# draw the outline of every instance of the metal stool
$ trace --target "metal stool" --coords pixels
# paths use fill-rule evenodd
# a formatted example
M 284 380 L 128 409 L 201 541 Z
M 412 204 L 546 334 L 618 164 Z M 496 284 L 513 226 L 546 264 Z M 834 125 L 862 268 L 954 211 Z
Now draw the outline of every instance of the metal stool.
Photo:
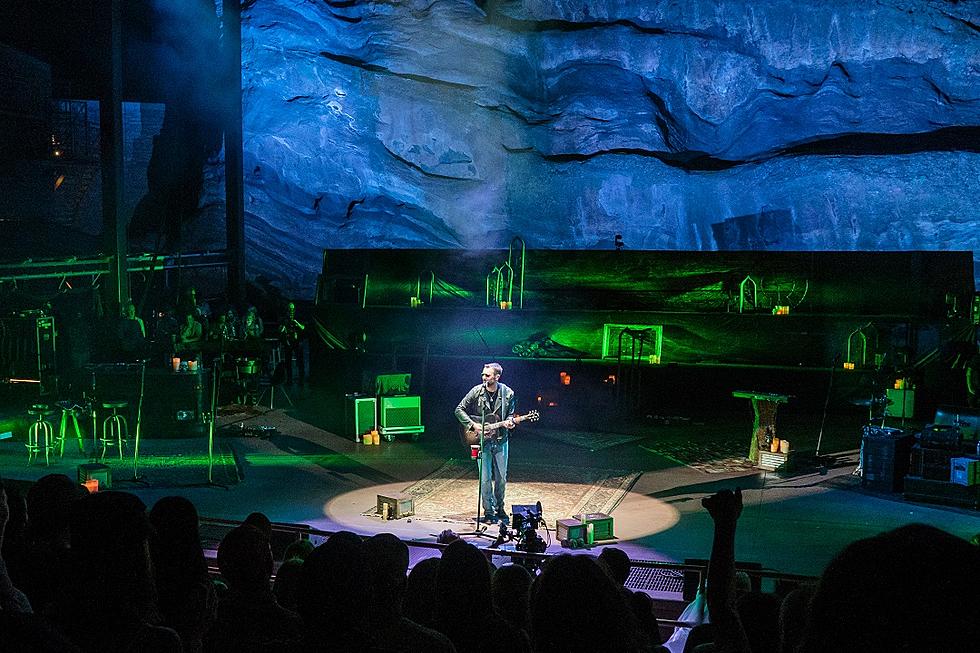
M 28 465 L 32 464 L 39 452 L 43 450 L 45 457 L 45 464 L 49 465 L 49 454 L 53 447 L 52 442 L 53 429 L 50 423 L 46 418 L 52 415 L 53 411 L 45 404 L 35 404 L 27 411 L 31 415 L 36 416 L 36 420 L 28 429 L 28 436 L 26 445 L 28 452 Z
M 128 408 L 128 401 L 106 401 L 102 403 L 102 408 L 106 410 L 112 410 L 112 414 L 106 417 L 103 422 L 101 442 L 102 446 L 99 459 L 103 459 L 109 447 L 117 446 L 119 454 L 119 459 L 123 460 L 123 440 L 128 438 L 128 423 L 124 415 L 119 414 L 118 410 Z
M 75 435 L 80 453 L 84 453 L 84 448 L 83 437 L 77 417 L 76 410 L 82 408 L 69 401 L 65 401 L 58 404 L 62 411 L 58 437 L 55 442 L 55 446 L 59 448 L 59 456 L 63 458 L 66 435 L 68 431 L 69 422 L 70 420 Z
M 261 363 L 257 360 L 248 358 L 236 360 L 237 387 L 238 391 L 237 400 L 239 404 L 255 405 L 258 403 L 259 391 L 259 380 L 261 369 Z

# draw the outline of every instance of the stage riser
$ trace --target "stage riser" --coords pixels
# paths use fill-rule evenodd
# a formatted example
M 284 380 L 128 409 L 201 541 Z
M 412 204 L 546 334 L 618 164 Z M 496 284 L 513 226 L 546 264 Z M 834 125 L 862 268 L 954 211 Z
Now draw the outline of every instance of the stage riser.
M 506 250 L 326 250 L 318 300 L 327 303 L 350 301 L 369 305 L 407 305 L 415 294 L 428 304 L 429 282 L 435 278 L 433 301 L 436 305 L 478 303 L 485 301 L 487 278 L 495 267 L 505 269 L 509 259 L 514 275 L 514 293 L 510 298 L 517 307 L 523 273 L 524 308 L 556 310 L 581 309 L 724 311 L 726 306 L 738 306 L 740 283 L 750 276 L 760 292 L 760 303 L 767 309 L 776 304 L 789 304 L 811 314 L 896 314 L 941 317 L 945 312 L 946 292 L 958 297 L 966 308 L 973 292 L 973 261 L 971 252 L 777 252 L 767 251 L 707 252 L 563 250 L 528 250 L 522 261 L 520 247 L 510 253 Z
M 628 313 L 590 311 L 515 311 L 460 309 L 360 308 L 331 305 L 318 316 L 323 326 L 351 347 L 358 342 L 368 353 L 383 354 L 393 352 L 456 356 L 488 355 L 510 358 L 535 347 L 543 357 L 602 360 L 604 324 L 648 325 L 662 328 L 660 363 L 746 365 L 828 368 L 834 363 L 840 364 L 847 355 L 849 335 L 869 322 L 868 316 L 786 316 L 723 314 L 677 314 L 633 311 Z M 940 322 L 910 322 L 899 319 L 875 319 L 879 346 L 869 345 L 865 351 L 852 341 L 851 352 L 859 367 L 875 367 L 876 354 L 885 356 L 885 364 L 895 363 L 896 350 L 901 349 L 914 359 L 940 345 Z M 643 359 L 658 353 L 650 340 L 642 345 Z M 622 343 L 628 359 L 635 345 L 626 335 Z M 610 343 L 610 361 L 615 362 L 618 340 Z

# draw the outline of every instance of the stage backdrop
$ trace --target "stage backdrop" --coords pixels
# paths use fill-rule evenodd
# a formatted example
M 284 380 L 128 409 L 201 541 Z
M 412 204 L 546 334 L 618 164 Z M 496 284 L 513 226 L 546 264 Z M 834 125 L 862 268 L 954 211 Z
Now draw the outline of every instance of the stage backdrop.
M 805 5 L 795 0 L 494 1 L 310 2 L 259 0 L 244 4 L 242 25 L 247 229 L 250 274 L 266 276 L 292 294 L 311 295 L 323 248 L 481 248 L 505 246 L 517 235 L 534 248 L 612 249 L 616 233 L 630 249 L 729 250 L 977 250 L 980 181 L 980 2 L 833 0 Z

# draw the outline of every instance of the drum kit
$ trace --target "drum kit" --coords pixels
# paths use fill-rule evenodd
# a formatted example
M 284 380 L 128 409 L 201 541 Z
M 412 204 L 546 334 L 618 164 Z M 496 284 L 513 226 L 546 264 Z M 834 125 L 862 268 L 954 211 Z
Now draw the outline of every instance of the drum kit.
M 876 424 L 883 426 L 886 415 L 887 406 L 891 405 L 894 402 L 888 398 L 884 390 L 879 391 L 874 391 L 868 398 L 859 398 L 849 401 L 853 405 L 868 408 L 868 424 Z

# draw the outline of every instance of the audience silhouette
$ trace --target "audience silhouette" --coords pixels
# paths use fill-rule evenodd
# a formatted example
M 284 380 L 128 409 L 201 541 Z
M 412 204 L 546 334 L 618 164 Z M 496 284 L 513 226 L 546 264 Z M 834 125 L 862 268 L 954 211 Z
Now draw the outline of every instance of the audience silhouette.
M 440 561 L 440 557 L 431 557 L 419 561 L 412 569 L 408 576 L 403 604 L 403 613 L 405 617 L 421 625 L 434 629 L 438 627 L 435 608 L 436 582 Z
M 663 641 L 660 632 L 659 624 L 653 609 L 653 602 L 646 593 L 629 591 L 625 586 L 631 567 L 631 563 L 626 553 L 620 549 L 613 547 L 605 547 L 598 557 L 599 562 L 604 564 L 611 576 L 618 586 L 626 599 L 636 618 L 641 632 L 646 638 L 648 645 L 660 645 Z
M 491 584 L 491 596 L 494 609 L 515 628 L 527 632 L 527 618 L 529 594 L 530 587 L 533 579 L 530 573 L 523 565 L 515 564 L 506 564 L 497 569 L 493 574 Z
M 436 619 L 439 631 L 448 636 L 458 651 L 486 652 L 491 653 L 502 650 L 513 652 L 530 651 L 527 636 L 506 621 L 493 610 L 491 596 L 491 565 L 480 550 L 468 542 L 457 540 L 448 545 L 443 552 L 436 579 Z
M 225 652 L 229 651 L 488 652 L 664 651 L 649 596 L 625 588 L 631 564 L 623 550 L 607 546 L 598 557 L 565 554 L 548 559 L 537 576 L 512 563 L 495 570 L 483 552 L 460 538 L 444 546 L 440 555 L 420 560 L 408 574 L 409 547 L 390 533 L 364 538 L 350 532 L 337 532 L 316 548 L 306 539 L 291 544 L 272 584 L 275 563 L 270 545 L 272 523 L 259 512 L 226 534 L 217 548 L 217 564 L 227 591 L 218 599 L 201 544 L 198 511 L 185 497 L 161 497 L 150 512 L 137 496 L 112 490 L 89 495 L 64 475 L 48 475 L 37 482 L 21 500 L 0 490 L 0 651 Z M 828 566 L 815 587 L 777 588 L 780 594 L 736 590 L 735 532 L 742 509 L 741 491 L 723 490 L 701 501 L 715 524 L 705 589 L 709 623 L 674 633 L 669 650 L 768 653 L 973 650 L 980 634 L 980 611 L 975 600 L 975 580 L 980 577 L 980 548 L 928 525 L 907 526 L 849 544 Z
M 132 494 L 116 491 L 106 491 L 82 497 L 72 504 L 70 520 L 70 545 L 71 549 L 69 579 L 63 586 L 58 606 L 53 610 L 52 617 L 69 639 L 85 651 L 181 651 L 181 642 L 176 631 L 160 625 L 148 540 L 151 529 L 143 502 Z
M 215 621 L 205 641 L 206 650 L 218 652 L 246 649 L 297 638 L 301 634 L 302 623 L 298 615 L 278 604 L 271 588 L 271 578 L 273 570 L 273 558 L 268 538 L 264 533 L 250 525 L 244 524 L 228 532 L 218 547 L 217 560 L 221 574 L 227 585 L 227 591 L 219 598 Z
M 800 651 L 806 653 L 837 651 L 843 653 L 873 651 L 975 651 L 980 637 L 980 604 L 977 600 L 977 581 L 980 577 L 980 549 L 957 537 L 931 526 L 913 524 L 854 542 L 839 553 L 822 574 L 809 608 L 809 618 Z
M 185 653 L 194 653 L 202 650 L 204 637 L 215 618 L 217 599 L 214 585 L 210 579 L 204 553 L 200 541 L 198 512 L 189 500 L 177 495 L 159 499 L 148 515 L 154 530 L 150 538 L 150 551 L 156 585 L 159 608 L 163 624 L 177 631 L 180 636 Z
M 541 653 L 608 651 L 631 652 L 644 650 L 644 643 L 639 631 L 639 626 L 624 596 L 605 568 L 590 556 L 564 554 L 548 560 L 531 589 L 529 619 L 534 650 Z
M 403 615 L 402 605 L 407 579 L 409 552 L 407 545 L 392 534 L 378 534 L 364 541 L 364 550 L 373 580 L 373 591 L 368 603 L 372 606 L 373 629 L 377 640 L 390 650 L 402 652 L 419 651 L 445 652 L 456 650 L 448 638 L 437 631 L 415 623 Z

